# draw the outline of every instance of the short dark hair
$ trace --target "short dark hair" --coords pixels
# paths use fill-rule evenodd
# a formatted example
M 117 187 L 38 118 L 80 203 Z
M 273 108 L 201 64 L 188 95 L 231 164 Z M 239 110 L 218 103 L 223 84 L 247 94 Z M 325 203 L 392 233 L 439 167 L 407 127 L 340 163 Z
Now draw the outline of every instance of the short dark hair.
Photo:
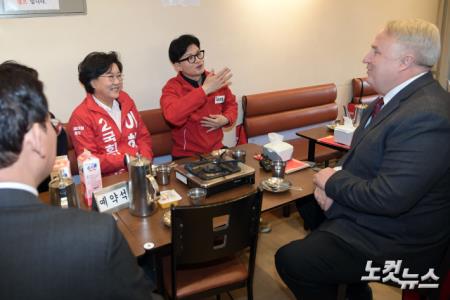
M 4 62 L 1 65 L 2 70 L 22 71 L 29 73 L 31 75 L 37 79 L 38 79 L 38 72 L 34 69 L 25 65 L 19 63 L 13 60 L 8 60 Z
M 0 168 L 4 168 L 9 166 L 16 162 L 22 150 L 22 146 L 24 137 L 34 123 L 45 124 L 48 114 L 48 105 L 47 100 L 43 92 L 43 83 L 36 78 L 38 74 L 36 70 L 12 61 L 6 61 L 0 65 Z
M 170 43 L 169 50 L 169 58 L 172 63 L 175 63 L 179 61 L 182 56 L 186 53 L 188 47 L 193 44 L 200 48 L 200 42 L 198 38 L 192 35 L 186 34 L 175 39 Z
M 116 64 L 122 73 L 122 64 L 119 59 L 117 52 L 112 51 L 108 53 L 102 52 L 92 52 L 88 54 L 78 66 L 79 80 L 83 85 L 87 93 L 93 94 L 95 90 L 91 84 L 91 80 L 97 79 L 101 75 L 105 73 L 110 70 L 113 64 Z

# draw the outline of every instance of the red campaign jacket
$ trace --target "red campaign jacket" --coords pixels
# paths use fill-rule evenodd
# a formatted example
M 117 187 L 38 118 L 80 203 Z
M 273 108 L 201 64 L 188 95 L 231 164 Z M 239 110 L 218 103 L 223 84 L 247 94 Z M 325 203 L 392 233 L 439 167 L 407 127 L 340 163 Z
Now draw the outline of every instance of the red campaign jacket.
M 102 174 L 107 175 L 125 170 L 124 161 L 124 154 L 127 153 L 134 156 L 139 152 L 143 156 L 149 159 L 153 158 L 151 137 L 137 110 L 134 102 L 127 93 L 121 91 L 117 100 L 120 104 L 121 108 L 121 123 L 122 131 L 119 130 L 115 122 L 105 110 L 98 105 L 93 98 L 92 94 L 88 94 L 81 104 L 74 110 L 69 121 L 68 130 L 77 156 L 86 149 L 99 158 Z
M 172 137 L 173 141 L 172 156 L 192 156 L 201 153 L 206 153 L 222 148 L 223 131 L 220 129 L 207 132 L 208 128 L 201 126 L 200 122 L 202 118 L 211 114 L 223 114 L 229 121 L 229 127 L 235 122 L 237 117 L 237 105 L 235 97 L 228 87 L 224 87 L 213 93 L 207 96 L 201 87 L 195 88 L 182 77 L 180 73 L 177 76 L 169 80 L 163 88 L 160 103 L 165 118 L 172 126 Z

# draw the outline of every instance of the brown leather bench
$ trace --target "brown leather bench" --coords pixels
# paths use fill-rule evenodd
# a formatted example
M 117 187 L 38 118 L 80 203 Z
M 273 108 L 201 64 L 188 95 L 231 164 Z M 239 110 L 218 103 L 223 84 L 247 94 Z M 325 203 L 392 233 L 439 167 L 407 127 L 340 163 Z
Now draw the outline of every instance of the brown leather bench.
M 152 109 L 148 110 L 140 111 L 140 114 L 145 124 L 151 135 L 152 139 L 152 148 L 154 157 L 162 156 L 171 154 L 172 148 L 173 142 L 172 144 L 171 128 L 164 118 L 163 115 L 162 110 L 158 108 L 159 109 Z
M 367 77 L 363 77 L 365 78 L 353 78 L 352 81 L 352 88 L 353 92 L 352 103 L 355 104 L 368 104 L 375 100 L 379 95 L 377 93 L 373 88 L 367 81 Z
M 335 84 L 324 84 L 321 85 L 269 92 L 243 96 L 242 100 L 244 113 L 244 127 L 249 138 L 265 135 L 270 132 L 279 132 L 300 129 L 301 127 L 314 126 L 335 120 L 338 112 L 336 103 L 335 103 L 337 92 Z M 294 152 L 293 157 L 302 160 L 307 160 L 308 142 L 305 138 L 293 138 L 286 141 L 294 146 Z M 321 162 L 341 156 L 341 152 L 317 144 L 315 156 L 317 162 Z
M 157 157 L 171 154 L 172 146 L 171 128 L 170 127 L 163 117 L 161 109 L 151 109 L 149 110 L 144 110 L 139 112 L 141 116 L 144 123 L 149 131 L 151 135 L 152 141 L 152 148 L 154 157 Z M 77 175 L 78 173 L 77 159 L 69 134 L 67 134 L 68 142 L 68 157 L 70 161 L 71 165 L 71 169 L 72 175 Z M 67 124 L 64 124 L 64 128 L 67 133 Z

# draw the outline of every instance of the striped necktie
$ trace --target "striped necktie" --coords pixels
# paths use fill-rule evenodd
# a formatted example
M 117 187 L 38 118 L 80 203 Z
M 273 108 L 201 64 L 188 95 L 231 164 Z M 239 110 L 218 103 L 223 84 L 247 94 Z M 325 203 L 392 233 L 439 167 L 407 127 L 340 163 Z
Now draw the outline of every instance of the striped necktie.
M 380 111 L 384 103 L 383 97 L 378 97 L 380 98 L 377 98 L 374 108 L 371 114 L 371 119 L 373 120 Z

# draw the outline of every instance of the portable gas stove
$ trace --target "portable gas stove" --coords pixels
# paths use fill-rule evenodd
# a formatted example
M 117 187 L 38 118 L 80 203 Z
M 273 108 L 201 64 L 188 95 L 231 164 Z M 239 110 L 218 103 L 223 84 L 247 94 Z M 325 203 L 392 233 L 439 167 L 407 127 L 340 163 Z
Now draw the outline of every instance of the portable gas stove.
M 198 187 L 205 188 L 208 195 L 223 191 L 245 184 L 254 184 L 255 180 L 255 171 L 253 168 L 235 160 L 228 160 L 221 158 L 215 158 L 211 159 L 204 159 L 179 165 L 175 168 L 176 178 L 190 187 Z

